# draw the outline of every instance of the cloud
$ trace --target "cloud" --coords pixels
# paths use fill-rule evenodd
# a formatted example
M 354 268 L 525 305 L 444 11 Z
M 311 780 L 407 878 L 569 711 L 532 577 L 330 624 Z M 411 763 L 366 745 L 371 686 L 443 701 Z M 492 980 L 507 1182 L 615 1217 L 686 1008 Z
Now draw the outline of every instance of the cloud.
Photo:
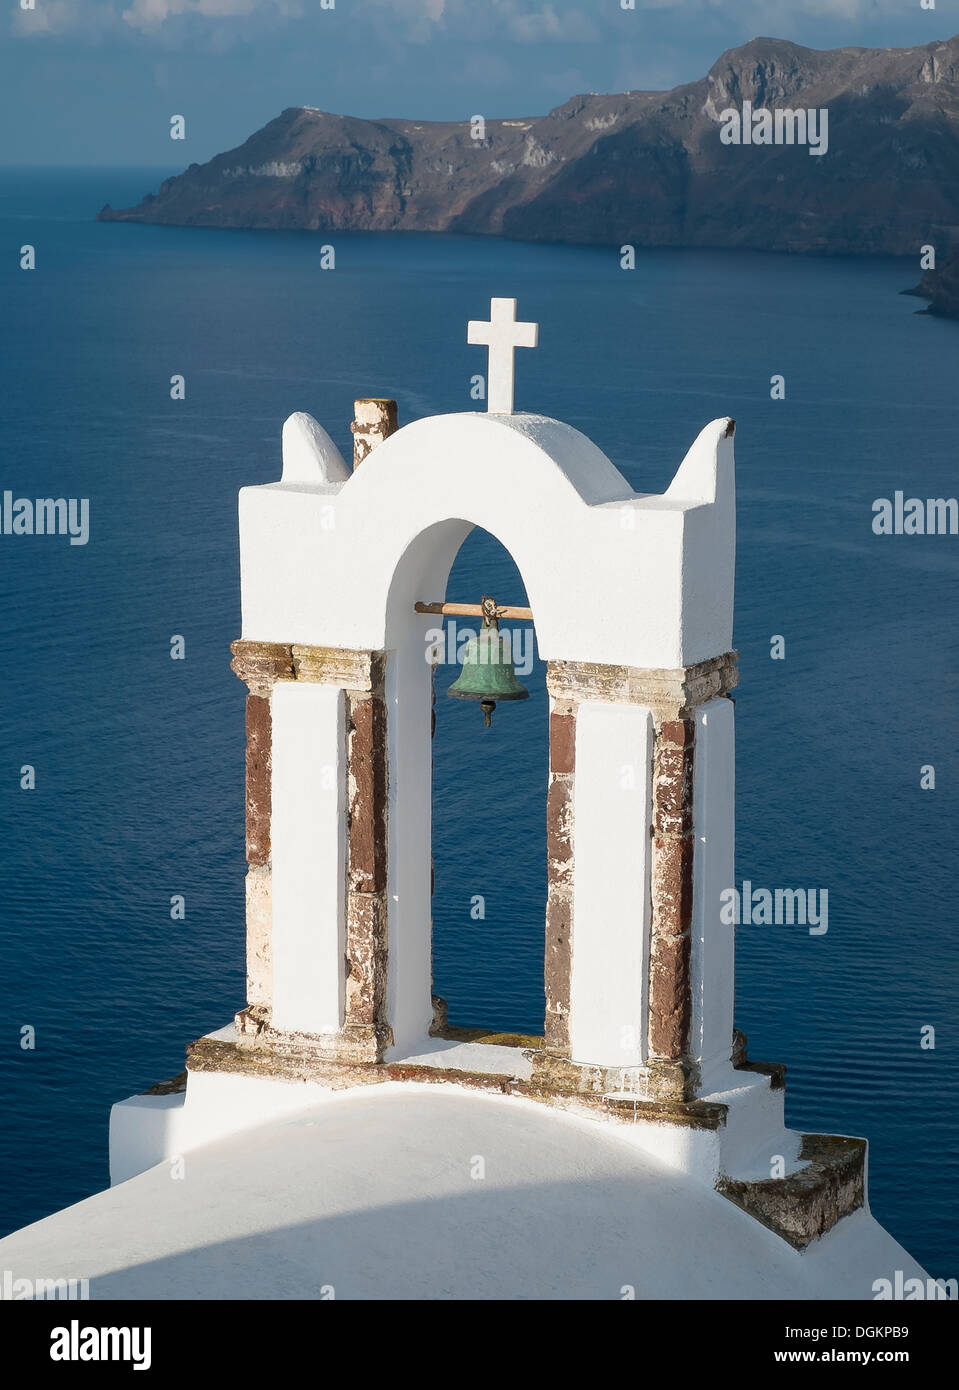
M 187 14 L 198 14 L 221 18 L 249 14 L 255 6 L 255 0 L 223 0 L 223 4 L 211 6 L 206 0 L 134 0 L 133 4 L 122 12 L 122 20 L 133 28 L 146 30 L 157 28 L 171 18 Z
M 875 23 L 903 17 L 903 0 L 636 0 L 634 11 L 624 11 L 616 0 L 590 5 L 581 0 L 335 0 L 336 31 L 344 41 L 381 43 L 397 47 L 405 43 L 428 44 L 435 40 L 534 45 L 623 44 L 643 37 L 654 22 L 659 39 L 665 26 L 678 38 L 689 34 L 691 24 L 715 33 L 730 32 L 730 43 L 741 41 L 744 34 L 787 35 L 804 21 L 833 30 L 860 24 L 863 44 L 877 41 L 869 31 Z M 13 34 L 22 37 L 70 36 L 80 41 L 97 42 L 112 35 L 176 45 L 208 38 L 220 44 L 254 39 L 266 28 L 291 19 L 318 26 L 333 16 L 315 0 L 37 0 L 34 10 L 13 9 Z
M 599 33 L 594 24 L 577 8 L 559 12 L 553 4 L 547 3 L 541 9 L 530 11 L 513 0 L 501 0 L 497 8 L 512 11 L 504 16 L 508 35 L 519 42 L 594 42 L 599 40 Z
M 268 20 L 299 18 L 303 12 L 302 0 L 38 0 L 33 10 L 15 9 L 13 27 L 15 35 L 26 37 L 70 36 L 94 41 L 112 34 L 136 32 L 154 36 L 176 22 L 205 21 L 211 29 L 219 21 L 251 19 L 258 16 Z
M 738 18 L 745 12 L 764 17 L 767 28 L 798 14 L 832 17 L 843 20 L 854 19 L 866 16 L 899 15 L 903 9 L 902 0 L 636 0 L 635 10 L 691 9 Z
M 389 34 L 392 41 L 400 40 L 418 43 L 426 43 L 445 28 L 451 6 L 450 0 L 350 0 L 351 7 L 361 22 L 370 26 L 371 32 L 376 33 L 382 38 Z M 399 19 L 401 32 L 397 33 L 393 22 Z M 389 19 L 384 19 L 383 10 L 390 11 Z
M 401 31 L 394 38 L 421 43 L 437 38 L 485 40 L 510 40 L 521 43 L 580 43 L 624 39 L 624 24 L 640 19 L 640 13 L 657 14 L 685 31 L 690 21 L 700 20 L 750 29 L 755 34 L 780 34 L 802 18 L 842 24 L 902 16 L 904 0 L 635 0 L 635 10 L 624 12 L 617 0 L 605 0 L 602 6 L 584 4 L 584 0 L 348 0 L 353 14 L 367 16 L 381 31 L 397 22 Z
M 436 38 L 495 41 L 505 39 L 520 43 L 573 43 L 598 41 L 600 33 L 593 21 L 586 16 L 581 0 L 354 0 L 371 20 L 376 16 L 378 27 L 383 27 L 383 11 L 387 10 L 406 27 L 400 36 L 404 40 L 423 43 Z
M 88 38 L 95 38 L 115 25 L 119 16 L 112 3 L 97 3 L 93 0 L 39 0 L 35 9 L 22 10 L 19 6 L 14 10 L 12 27 L 15 35 L 25 37 L 38 37 L 74 33 L 81 34 Z
M 291 0 L 211 0 L 135 0 L 121 12 L 123 21 L 133 28 L 148 31 L 156 29 L 170 19 L 182 16 L 196 16 L 213 20 L 247 17 L 257 12 L 274 11 L 279 17 L 297 17 L 302 13 L 300 5 Z

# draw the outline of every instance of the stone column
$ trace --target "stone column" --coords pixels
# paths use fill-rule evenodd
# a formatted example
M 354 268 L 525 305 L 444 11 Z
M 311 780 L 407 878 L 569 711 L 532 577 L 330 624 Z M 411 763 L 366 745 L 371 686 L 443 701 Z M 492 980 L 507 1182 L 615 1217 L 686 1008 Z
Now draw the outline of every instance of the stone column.
M 713 828 L 694 825 L 694 753 L 697 722 L 708 703 L 729 693 L 737 683 L 735 652 L 678 670 L 649 670 L 573 662 L 548 662 L 546 683 L 551 696 L 550 773 L 547 803 L 548 895 L 546 933 L 546 1046 L 536 1065 L 538 1082 L 548 1089 L 619 1094 L 625 1091 L 646 1102 L 680 1103 L 696 1098 L 698 1081 L 697 1043 L 693 1039 L 693 907 L 696 837 Z M 576 765 L 576 727 L 586 714 L 617 706 L 636 706 L 637 720 L 603 720 L 622 736 L 609 747 L 638 749 L 649 802 L 635 804 L 635 833 L 646 842 L 637 843 L 634 862 L 624 851 L 610 871 L 622 876 L 624 892 L 607 905 L 608 889 L 597 891 L 597 867 L 612 850 L 602 849 L 602 817 L 613 812 L 596 785 L 575 787 L 575 779 L 588 773 Z M 599 1038 L 597 1028 L 586 1028 L 594 1056 L 572 1057 L 570 1009 L 576 1006 L 577 936 L 585 932 L 581 958 L 591 994 L 600 959 L 610 972 L 629 971 L 608 994 L 616 1000 L 627 1036 L 635 1027 L 642 1045 L 634 1050 L 634 1063 L 612 1060 L 627 1051 Z M 588 836 L 592 854 L 588 921 L 578 921 L 575 842 Z M 713 796 L 713 815 L 733 817 L 732 787 L 727 798 Z M 636 933 L 646 933 L 649 942 L 641 969 Z M 695 988 L 709 992 L 711 983 L 705 975 Z M 585 806 L 589 820 L 580 827 L 576 819 Z M 617 911 L 630 913 L 629 921 L 615 920 Z M 640 875 L 646 874 L 648 861 L 648 899 Z M 725 974 L 716 986 L 725 990 L 730 984 Z M 590 746 L 602 750 L 603 740 L 594 738 Z
M 737 653 L 730 653 L 675 671 L 631 672 L 630 690 L 653 709 L 655 725 L 652 776 L 651 910 L 648 989 L 647 1064 L 644 1086 L 647 1097 L 673 1102 L 693 1100 L 698 1093 L 699 1069 L 692 1033 L 694 983 L 692 969 L 695 861 L 697 835 L 705 844 L 714 827 L 694 822 L 694 780 L 696 776 L 696 732 L 703 708 L 718 697 L 728 696 L 738 682 Z M 715 813 L 732 819 L 735 812 L 732 786 L 727 797 L 716 803 Z M 698 991 L 707 993 L 725 983 L 706 975 L 695 983 Z M 707 904 L 701 904 L 699 916 L 705 921 Z M 733 1042 L 731 1034 L 727 1056 L 731 1056 Z
M 384 691 L 386 653 L 239 641 L 232 644 L 234 670 L 248 682 L 247 841 L 251 867 L 247 878 L 249 1005 L 236 1017 L 240 1036 L 255 1037 L 278 1050 L 345 1063 L 380 1061 L 392 1037 L 386 1015 L 387 946 L 387 721 Z M 270 692 L 273 682 L 280 679 L 302 685 L 322 685 L 340 692 L 346 708 L 339 762 L 346 768 L 345 826 L 341 829 L 345 846 L 345 924 L 341 924 L 345 991 L 342 1017 L 323 1033 L 287 1033 L 272 1024 L 272 904 L 271 823 L 272 726 Z
M 232 669 L 248 686 L 246 706 L 246 842 L 247 1008 L 236 1018 L 240 1031 L 257 1031 L 269 1018 L 272 1002 L 272 873 L 271 869 L 272 761 L 272 732 L 271 695 L 274 682 L 294 679 L 291 647 L 283 644 L 236 641 L 230 646 L 233 654 Z

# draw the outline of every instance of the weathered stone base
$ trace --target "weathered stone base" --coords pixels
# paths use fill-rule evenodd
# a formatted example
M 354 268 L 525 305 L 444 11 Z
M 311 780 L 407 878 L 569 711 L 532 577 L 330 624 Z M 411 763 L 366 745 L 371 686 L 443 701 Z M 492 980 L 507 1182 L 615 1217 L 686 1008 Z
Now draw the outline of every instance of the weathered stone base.
M 533 1066 L 531 1079 L 489 1076 L 493 1088 L 570 1108 L 578 1104 L 632 1121 L 640 1116 L 701 1127 L 705 1119 L 723 1124 L 727 1107 L 695 1099 L 697 1073 L 689 1063 L 653 1060 L 645 1067 L 618 1068 L 579 1064 L 545 1046 L 542 1036 L 498 1032 L 482 1028 L 465 1028 L 448 1024 L 446 1001 L 433 994 L 434 1017 L 428 1034 L 451 1041 L 512 1048 Z M 324 1084 L 356 1085 L 408 1078 L 425 1070 L 427 1079 L 469 1085 L 463 1078 L 475 1075 L 458 1069 L 383 1062 L 392 1038 L 388 1030 L 349 1024 L 335 1034 L 313 1035 L 286 1033 L 273 1029 L 268 1005 L 249 1005 L 235 1016 L 237 1043 L 202 1037 L 187 1049 L 190 1070 L 221 1070 L 270 1075 L 280 1079 L 319 1081 Z M 739 1034 L 740 1069 L 771 1074 L 773 1088 L 782 1084 L 783 1068 L 773 1064 L 752 1064 L 745 1061 L 745 1039 Z
M 801 1252 L 814 1240 L 828 1232 L 840 1219 L 863 1206 L 865 1198 L 865 1161 L 867 1145 L 865 1140 L 840 1136 L 805 1134 L 799 1156 L 807 1163 L 803 1169 L 785 1177 L 748 1182 L 720 1177 L 717 1190 Z
M 606 1094 L 598 1085 L 589 1090 L 560 1084 L 558 1075 L 550 1079 L 537 1074 L 538 1059 L 543 1055 L 536 1038 L 476 1029 L 447 1028 L 437 1035 L 460 1041 L 516 1048 L 518 1056 L 533 1060 L 534 1076 L 530 1079 L 403 1062 L 368 1061 L 359 1055 L 349 1062 L 341 1052 L 344 1032 L 324 1039 L 274 1033 L 261 1016 L 257 1031 L 257 1010 L 247 1009 L 236 1017 L 247 1032 L 236 1042 L 204 1037 L 187 1047 L 187 1072 L 209 1071 L 262 1076 L 280 1080 L 313 1082 L 336 1089 L 406 1080 L 459 1085 L 523 1097 L 566 1110 L 578 1110 L 631 1124 L 643 1120 L 695 1128 L 718 1129 L 726 1122 L 726 1105 L 696 1101 L 681 1103 L 644 1098 L 630 1094 Z M 366 1050 L 367 1042 L 361 1040 L 356 1053 Z
M 374 1029 L 347 1026 L 339 1034 L 311 1037 L 273 1031 L 266 1006 L 250 1006 L 236 1016 L 237 1041 L 204 1037 L 187 1047 L 187 1072 L 220 1072 L 297 1082 L 311 1082 L 335 1090 L 400 1081 L 456 1085 L 535 1101 L 566 1111 L 631 1125 L 639 1123 L 715 1132 L 727 1125 L 728 1106 L 711 1100 L 678 1099 L 672 1074 L 658 1093 L 655 1068 L 649 1069 L 650 1087 L 644 1094 L 636 1086 L 637 1069 L 585 1067 L 546 1050 L 540 1037 L 452 1027 L 446 1022 L 442 999 L 434 998 L 436 1017 L 431 1033 L 457 1041 L 516 1048 L 517 1057 L 532 1061 L 532 1078 L 382 1060 L 391 1038 Z M 865 1202 L 865 1140 L 827 1135 L 804 1135 L 799 1156 L 806 1166 L 780 1179 L 740 1180 L 720 1175 L 716 1190 L 800 1251 Z M 738 1032 L 734 1041 L 735 1070 L 768 1076 L 773 1090 L 784 1087 L 784 1068 L 776 1064 L 752 1063 L 746 1059 L 746 1039 Z
M 535 1081 L 545 1089 L 590 1095 L 624 1094 L 631 1099 L 674 1105 L 694 1101 L 698 1075 L 695 1066 L 686 1060 L 668 1061 L 653 1058 L 647 1065 L 622 1068 L 595 1066 L 577 1063 L 547 1048 L 537 1053 L 533 1060 Z
M 252 1004 L 235 1016 L 237 1043 L 222 1043 L 209 1038 L 201 1039 L 187 1048 L 188 1063 L 193 1057 L 197 1048 L 203 1056 L 209 1043 L 218 1048 L 236 1048 L 239 1054 L 256 1053 L 263 1058 L 292 1059 L 302 1064 L 305 1076 L 312 1076 L 312 1067 L 328 1065 L 347 1068 L 358 1065 L 375 1065 L 381 1062 L 392 1041 L 391 1030 L 380 1025 L 347 1024 L 336 1033 L 316 1035 L 286 1032 L 272 1028 L 269 1006 Z M 244 1065 L 189 1067 L 196 1070 L 248 1070 Z M 267 1074 L 282 1075 L 280 1071 L 270 1071 L 267 1065 Z M 223 1060 L 228 1060 L 233 1054 L 222 1053 Z

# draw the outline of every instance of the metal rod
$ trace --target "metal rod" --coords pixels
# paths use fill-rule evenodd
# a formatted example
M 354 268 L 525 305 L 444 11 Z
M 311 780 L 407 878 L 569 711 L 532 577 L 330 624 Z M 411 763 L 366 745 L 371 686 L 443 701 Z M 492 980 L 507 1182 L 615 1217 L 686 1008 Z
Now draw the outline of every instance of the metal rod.
M 416 613 L 427 614 L 484 617 L 483 607 L 478 604 L 448 603 L 425 603 L 418 601 L 414 606 Z M 497 617 L 502 618 L 533 621 L 532 610 L 527 607 L 508 605 L 506 606 L 497 606 Z

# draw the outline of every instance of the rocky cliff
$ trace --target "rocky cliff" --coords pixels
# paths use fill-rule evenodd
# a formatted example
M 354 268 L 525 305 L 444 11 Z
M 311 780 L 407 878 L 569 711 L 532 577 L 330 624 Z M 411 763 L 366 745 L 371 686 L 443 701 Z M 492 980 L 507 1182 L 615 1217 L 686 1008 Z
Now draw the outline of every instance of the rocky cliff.
M 237 148 L 166 181 L 136 208 L 101 211 L 100 219 L 194 226 L 336 230 L 423 230 L 506 235 L 518 239 L 647 245 L 732 246 L 803 252 L 916 254 L 924 241 L 943 247 L 959 239 L 959 36 L 917 48 L 812 50 L 782 40 L 758 39 L 724 54 L 704 78 L 670 91 L 578 96 L 545 116 L 486 121 L 484 140 L 473 140 L 469 122 L 437 123 L 398 119 L 364 120 L 306 108 L 289 108 Z M 748 101 L 756 108 L 828 109 L 828 151 L 816 158 L 802 145 L 723 144 L 720 113 Z
M 925 272 L 917 286 L 903 292 L 929 300 L 929 306 L 924 312 L 944 317 L 959 318 L 959 255 L 955 255 L 939 269 Z

